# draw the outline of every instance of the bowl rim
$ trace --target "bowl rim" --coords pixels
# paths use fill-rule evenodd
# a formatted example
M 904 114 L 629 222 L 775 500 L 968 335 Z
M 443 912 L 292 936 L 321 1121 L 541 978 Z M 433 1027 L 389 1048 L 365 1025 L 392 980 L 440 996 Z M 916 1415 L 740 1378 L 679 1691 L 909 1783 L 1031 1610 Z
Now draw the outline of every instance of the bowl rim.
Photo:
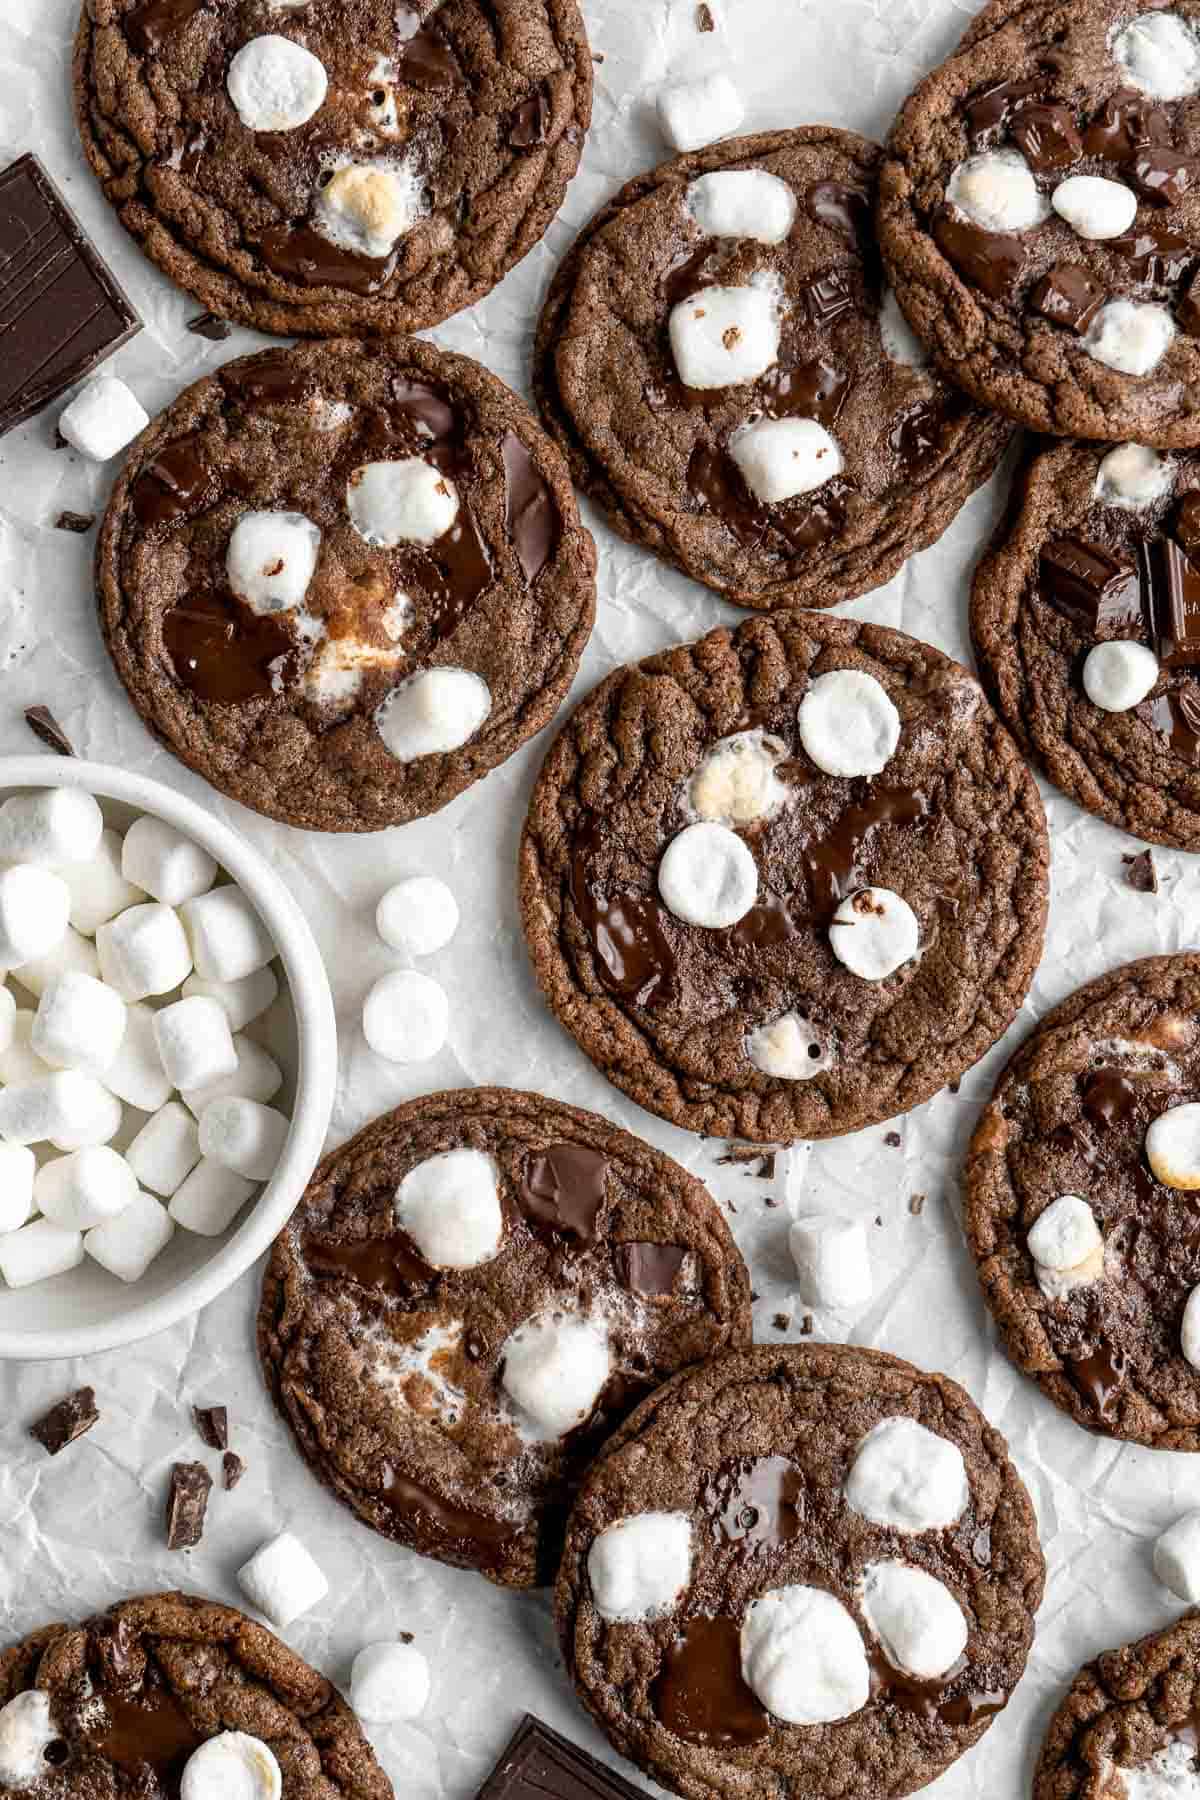
M 234 1234 L 204 1266 L 165 1294 L 132 1306 L 119 1319 L 100 1324 L 33 1331 L 0 1330 L 0 1359 L 37 1362 L 93 1355 L 124 1347 L 160 1332 L 199 1312 L 245 1273 L 265 1251 L 291 1215 L 322 1154 L 336 1095 L 338 1066 L 336 1014 L 324 962 L 303 912 L 263 853 L 200 804 L 159 781 L 102 763 L 74 758 L 32 755 L 0 758 L 0 794 L 10 790 L 74 786 L 161 818 L 200 842 L 247 894 L 272 932 L 287 979 L 297 1030 L 298 1069 L 292 1123 L 279 1166 Z

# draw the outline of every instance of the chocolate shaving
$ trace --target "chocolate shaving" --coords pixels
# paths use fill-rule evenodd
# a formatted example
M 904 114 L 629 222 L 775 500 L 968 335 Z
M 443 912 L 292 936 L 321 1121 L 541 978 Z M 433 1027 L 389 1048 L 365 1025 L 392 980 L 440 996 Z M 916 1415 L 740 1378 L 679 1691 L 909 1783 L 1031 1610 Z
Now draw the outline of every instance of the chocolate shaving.
M 89 1431 L 98 1421 L 100 1415 L 95 1405 L 94 1389 L 85 1386 L 61 1401 L 30 1427 L 30 1435 L 43 1445 L 49 1455 L 56 1456 L 71 1443 Z
M 50 749 L 62 756 L 72 757 L 76 754 L 73 745 L 46 706 L 36 706 L 25 710 L 25 721 L 36 737 Z
M 712 33 L 716 28 L 716 24 L 710 5 L 701 3 L 697 8 L 696 19 L 697 30 L 702 33 Z
M 193 1417 L 197 1431 L 203 1442 L 212 1449 L 223 1450 L 227 1449 L 229 1441 L 228 1426 L 228 1410 L 224 1405 L 210 1407 L 193 1407 Z
M 95 525 L 95 515 L 87 515 L 67 510 L 60 513 L 55 521 L 55 528 L 80 535 L 86 534 Z
M 191 319 L 185 327 L 189 332 L 202 337 L 212 342 L 224 342 L 231 336 L 233 328 L 229 322 L 210 312 L 206 312 Z
M 1122 859 L 1125 866 L 1125 879 L 1128 886 L 1135 891 L 1143 893 L 1157 893 L 1159 888 L 1158 879 L 1151 852 L 1148 849 L 1138 854 L 1125 854 Z
M 926 1195 L 922 1193 L 915 1193 L 909 1197 L 908 1208 L 911 1215 L 918 1216 L 923 1212 L 926 1200 Z
M 222 1464 L 224 1487 L 227 1492 L 232 1490 L 237 1486 L 245 1472 L 246 1465 L 241 1457 L 232 1451 L 226 1451 L 222 1460 Z
M 180 1463 L 172 1466 L 171 1483 L 166 1510 L 167 1546 L 171 1551 L 196 1547 L 202 1539 L 212 1478 L 201 1463 Z

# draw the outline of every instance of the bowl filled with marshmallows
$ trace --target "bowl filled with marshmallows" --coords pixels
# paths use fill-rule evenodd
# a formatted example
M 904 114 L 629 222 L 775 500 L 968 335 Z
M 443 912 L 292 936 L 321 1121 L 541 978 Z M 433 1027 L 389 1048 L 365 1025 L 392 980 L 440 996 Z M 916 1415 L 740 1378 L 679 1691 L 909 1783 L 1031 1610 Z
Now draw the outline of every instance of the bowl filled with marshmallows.
M 35 757 L 0 760 L 0 1358 L 46 1359 L 96 1353 L 133 1342 L 196 1312 L 231 1284 L 264 1251 L 296 1205 L 323 1149 L 336 1087 L 337 1049 L 333 1003 L 320 954 L 297 904 L 263 858 L 222 822 L 163 784 L 84 760 Z

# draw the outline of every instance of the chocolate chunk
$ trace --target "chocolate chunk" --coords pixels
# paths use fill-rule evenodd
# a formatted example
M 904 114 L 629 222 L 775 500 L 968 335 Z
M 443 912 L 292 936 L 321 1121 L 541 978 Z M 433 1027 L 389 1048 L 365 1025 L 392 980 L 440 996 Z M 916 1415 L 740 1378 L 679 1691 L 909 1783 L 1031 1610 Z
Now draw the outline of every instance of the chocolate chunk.
M 1177 205 L 1194 187 L 1200 166 L 1196 158 L 1173 150 L 1154 147 L 1138 151 L 1128 172 L 1131 183 L 1146 200 L 1161 206 Z
M 643 1791 L 532 1716 L 526 1713 L 512 1739 L 478 1793 L 478 1800 L 646 1800 Z
M 1139 854 L 1133 855 L 1124 855 L 1122 859 L 1125 866 L 1125 879 L 1128 886 L 1135 891 L 1143 893 L 1158 893 L 1158 880 L 1151 852 L 1148 849 Z
M 80 535 L 86 534 L 95 525 L 95 515 L 86 515 L 70 511 L 64 511 L 57 516 L 54 528 Z
M 812 278 L 800 288 L 797 297 L 797 306 L 807 312 L 810 323 L 817 329 L 825 329 L 846 313 L 855 310 L 856 306 L 854 287 L 846 270 L 834 268 Z
M 1080 265 L 1060 264 L 1055 266 L 1033 287 L 1029 303 L 1032 310 L 1055 323 L 1061 324 L 1078 333 L 1085 333 L 1107 296 L 1107 291 L 1103 284 Z
M 232 1451 L 226 1451 L 223 1457 L 222 1464 L 224 1487 L 226 1491 L 231 1491 L 237 1486 L 245 1472 L 246 1465 L 241 1457 Z
M 1200 571 L 1180 544 L 1168 537 L 1148 545 L 1147 554 L 1152 617 L 1160 664 L 1166 668 L 1192 667 L 1200 663 Z
M 766 1153 L 757 1173 L 759 1179 L 768 1180 L 774 1180 L 776 1173 L 778 1152 L 773 1150 Z
M 1145 629 L 1139 571 L 1098 546 L 1071 536 L 1049 542 L 1040 556 L 1039 596 L 1096 639 L 1138 636 Z
M 780 1312 L 774 1315 L 772 1322 L 773 1326 L 777 1331 L 784 1332 L 789 1328 L 790 1322 L 789 1316 L 786 1313 Z
M 1188 237 L 1172 229 L 1163 218 L 1151 217 L 1118 238 L 1108 240 L 1109 248 L 1126 257 L 1132 264 L 1139 279 L 1149 286 L 1170 286 L 1180 280 L 1194 262 L 1196 253 Z
M 206 0 L 144 0 L 128 13 L 123 22 L 126 35 L 135 48 L 144 54 L 154 53 L 183 27 L 206 4 Z
M 815 1328 L 815 1320 L 813 1314 L 805 1314 L 801 1321 L 800 1328 L 800 1336 L 811 1336 Z
M 560 519 L 549 485 L 538 472 L 526 447 L 515 433 L 507 430 L 501 444 L 506 480 L 506 526 L 527 582 L 531 585 L 554 554 L 559 539 Z
M 536 1225 L 589 1246 L 596 1241 L 596 1222 L 604 1203 L 608 1165 L 607 1158 L 583 1145 L 561 1143 L 528 1157 L 522 1170 L 517 1195 L 522 1212 Z
M 1035 173 L 1046 173 L 1067 168 L 1079 160 L 1083 150 L 1082 139 L 1070 109 L 1058 103 L 1029 102 L 1016 107 L 1010 129 L 1011 135 Z
M 212 342 L 224 342 L 231 336 L 233 328 L 231 323 L 210 312 L 206 312 L 192 318 L 185 328 L 190 332 Z
M 1200 764 L 1200 683 L 1188 681 L 1178 688 L 1172 688 L 1145 701 L 1134 709 L 1136 716 L 1161 738 L 1171 753 L 1194 765 Z
M 1014 293 L 1025 264 L 1025 247 L 1019 235 L 990 233 L 946 209 L 938 214 L 933 223 L 933 236 L 942 252 L 963 278 L 995 300 L 1007 300 Z
M 885 1136 L 884 1141 L 887 1146 L 893 1148 L 900 1147 L 902 1143 L 902 1138 L 900 1133 L 896 1131 L 889 1131 Z
M 262 259 L 273 272 L 306 285 L 340 287 L 362 296 L 375 293 L 396 265 L 394 255 L 375 259 L 338 246 L 311 227 L 285 224 L 269 227 L 262 235 L 258 247 Z
M 1191 556 L 1200 550 L 1200 490 L 1194 490 L 1182 496 L 1176 510 L 1174 522 L 1174 536 Z
M 137 314 L 35 156 L 27 153 L 0 174 L 0 343 L 5 353 L 0 361 L 0 436 L 20 424 L 91 372 L 142 329 Z
M 1128 162 L 1141 147 L 1149 145 L 1170 145 L 1172 138 L 1170 123 L 1164 111 L 1142 94 L 1132 89 L 1120 89 L 1106 102 L 1086 132 L 1084 138 L 1084 149 L 1088 155 L 1118 162 Z
M 47 708 L 43 706 L 36 706 L 25 710 L 25 720 L 30 729 L 39 740 L 56 753 L 63 756 L 75 756 L 75 750 L 66 734 Z
M 210 1448 L 224 1450 L 228 1447 L 229 1440 L 228 1429 L 228 1412 L 226 1406 L 214 1406 L 210 1407 L 193 1407 L 193 1416 L 197 1431 L 204 1443 Z
M 718 1165 L 739 1165 L 756 1162 L 761 1154 L 757 1146 L 734 1143 L 730 1143 L 727 1147 L 726 1153 L 717 1158 Z
M 765 410 L 771 418 L 804 417 L 815 419 L 830 428 L 837 422 L 852 384 L 850 375 L 825 358 L 819 357 L 796 364 L 778 364 L 761 382 Z M 816 291 L 810 288 L 806 293 L 811 297 Z
M 909 1197 L 908 1208 L 911 1215 L 918 1216 L 922 1213 L 925 1205 L 926 1197 L 923 1193 L 915 1193 Z
M 545 143 L 550 113 L 550 105 L 545 89 L 540 89 L 520 104 L 514 113 L 509 132 L 509 143 L 516 148 L 528 148 Z
M 200 593 L 168 611 L 163 617 L 163 641 L 178 682 L 202 700 L 235 703 L 268 696 L 279 690 L 296 671 L 303 658 L 302 647 L 288 622 L 288 614 L 260 615 L 231 595 Z
M 686 1742 L 723 1748 L 752 1745 L 769 1735 L 770 1718 L 744 1679 L 741 1662 L 739 1621 L 729 1616 L 697 1616 L 682 1626 L 682 1634 L 668 1647 L 650 1697 L 660 1720 L 669 1732 Z
M 1040 83 L 1034 80 L 1004 82 L 984 91 L 969 102 L 965 111 L 973 147 L 977 148 L 992 135 L 1005 126 L 1015 105 L 1037 93 Z
M 181 1463 L 173 1465 L 166 1514 L 168 1550 L 191 1549 L 201 1543 L 212 1478 L 201 1463 Z
M 644 1242 L 630 1242 L 621 1245 L 616 1249 L 615 1258 L 621 1284 L 629 1291 L 648 1296 L 671 1295 L 688 1253 L 682 1247 Z
M 133 484 L 130 498 L 138 524 L 147 527 L 170 524 L 199 510 L 208 494 L 211 478 L 198 434 L 189 434 L 164 446 Z
M 1179 329 L 1189 336 L 1200 337 L 1200 275 L 1196 275 L 1178 304 L 1176 316 Z
M 696 20 L 697 30 L 702 33 L 712 33 L 716 28 L 716 23 L 711 8 L 708 4 L 701 4 L 697 7 Z
M 865 238 L 870 230 L 872 210 L 871 198 L 865 190 L 831 181 L 813 184 L 806 192 L 806 206 L 810 216 L 814 221 L 829 227 L 856 243 Z
M 803 1475 L 785 1456 L 739 1457 L 722 1466 L 702 1490 L 701 1503 L 709 1520 L 711 1540 L 717 1545 L 739 1544 L 745 1554 L 775 1548 L 800 1536 L 808 1513 Z
M 30 1435 L 43 1445 L 49 1455 L 55 1456 L 94 1426 L 100 1416 L 95 1404 L 94 1390 L 90 1387 L 84 1387 L 60 1401 L 47 1413 L 30 1427 Z

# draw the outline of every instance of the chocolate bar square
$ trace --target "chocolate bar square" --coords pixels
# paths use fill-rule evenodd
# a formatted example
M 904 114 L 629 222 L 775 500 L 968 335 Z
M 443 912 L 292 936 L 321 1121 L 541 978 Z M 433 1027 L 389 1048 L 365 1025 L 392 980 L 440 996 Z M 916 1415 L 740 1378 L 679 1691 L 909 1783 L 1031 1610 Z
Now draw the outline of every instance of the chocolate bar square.
M 500 1759 L 480 1790 L 477 1800 L 647 1800 L 643 1791 L 558 1733 L 527 1713 Z

